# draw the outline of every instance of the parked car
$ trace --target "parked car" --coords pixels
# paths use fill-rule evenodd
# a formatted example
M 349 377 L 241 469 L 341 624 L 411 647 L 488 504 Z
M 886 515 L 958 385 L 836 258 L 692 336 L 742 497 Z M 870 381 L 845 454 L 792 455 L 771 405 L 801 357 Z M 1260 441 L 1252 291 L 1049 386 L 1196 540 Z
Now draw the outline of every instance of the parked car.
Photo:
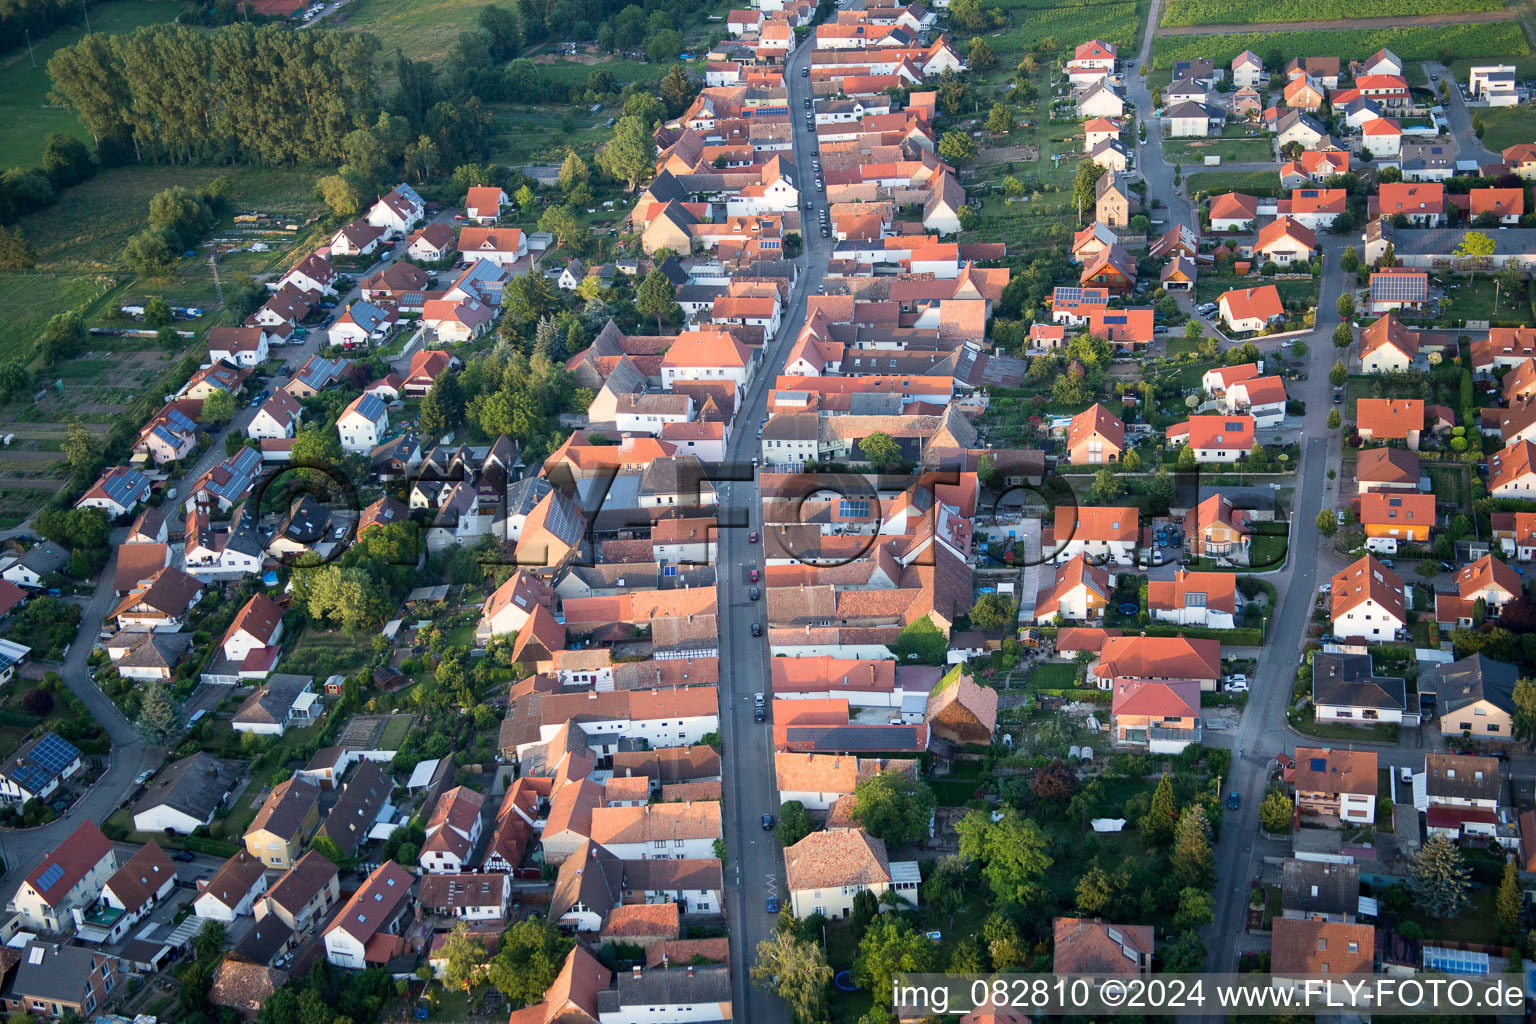
M 771 830 L 773 827 L 773 815 L 766 813 L 761 816 L 762 826 L 764 830 Z
M 770 914 L 778 914 L 780 909 L 780 903 L 778 899 L 774 897 L 769 897 L 766 901 L 766 911 Z
M 751 625 L 751 635 L 754 637 L 762 637 L 762 625 L 758 622 L 753 622 Z
M 759 578 L 759 570 L 755 568 L 749 570 L 749 582 L 758 582 Z
M 1240 684 L 1246 687 L 1249 681 L 1247 675 L 1239 673 L 1229 676 L 1227 680 L 1229 687 L 1234 684 Z
M 754 530 L 749 532 L 748 538 L 749 542 L 754 544 L 758 542 L 759 538 L 758 532 Z
M 1335 520 L 1338 525 L 1344 525 L 1346 521 L 1346 516 L 1344 510 L 1337 510 L 1335 514 Z
M 1399 780 L 1406 784 L 1411 784 L 1413 779 L 1413 771 L 1411 767 L 1407 766 L 1403 766 L 1399 768 Z
M 1389 569 L 1394 568 L 1394 561 L 1389 558 L 1384 558 L 1379 560 L 1380 564 L 1384 567 Z
M 1240 800 L 1239 795 L 1235 792 L 1231 792 L 1227 800 L 1227 808 L 1231 810 L 1235 810 L 1239 808 L 1240 804 Z
M 195 855 L 189 851 L 181 850 L 172 855 L 172 860 L 184 863 L 195 861 Z
M 1227 693 L 1245 693 L 1249 692 L 1249 687 L 1247 683 L 1243 682 L 1231 682 L 1226 687 Z

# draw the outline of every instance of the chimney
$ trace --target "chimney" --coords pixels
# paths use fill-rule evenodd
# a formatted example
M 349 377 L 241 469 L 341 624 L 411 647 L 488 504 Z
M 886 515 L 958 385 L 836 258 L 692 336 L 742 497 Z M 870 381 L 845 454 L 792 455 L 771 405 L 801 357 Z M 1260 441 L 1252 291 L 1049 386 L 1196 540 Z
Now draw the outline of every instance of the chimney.
M 691 962 L 687 968 L 688 977 L 694 977 L 694 968 Z
M 641 974 L 641 966 L 637 964 L 632 967 L 632 977 L 637 980 L 638 980 Z

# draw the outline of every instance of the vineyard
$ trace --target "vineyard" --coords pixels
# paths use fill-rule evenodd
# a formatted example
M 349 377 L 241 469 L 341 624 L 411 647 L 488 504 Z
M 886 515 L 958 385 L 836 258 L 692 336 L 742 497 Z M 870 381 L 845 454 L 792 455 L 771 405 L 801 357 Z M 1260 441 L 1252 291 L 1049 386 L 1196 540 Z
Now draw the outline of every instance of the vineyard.
M 1264 22 L 1298 22 L 1430 15 L 1501 10 L 1504 5 L 1503 0 L 1171 0 L 1164 10 L 1161 22 L 1164 26 L 1237 25 Z
M 1347 59 L 1362 59 L 1385 46 L 1405 61 L 1447 60 L 1459 57 L 1493 58 L 1528 54 L 1531 49 L 1517 22 L 1497 22 L 1430 27 L 1413 27 L 1371 30 L 1317 30 L 1279 33 L 1243 33 L 1216 35 L 1160 36 L 1154 41 L 1153 67 L 1170 68 L 1176 61 L 1206 58 L 1223 67 L 1244 50 L 1251 49 L 1268 63 L 1278 67 L 1287 57 L 1299 55 L 1329 55 Z
M 1000 38 L 989 36 L 987 41 L 1000 56 L 1026 52 L 1035 48 L 1041 40 L 1054 37 L 1064 46 L 1070 47 L 1090 38 L 1097 38 L 1129 49 L 1135 45 L 1144 13 L 1140 4 L 1126 0 L 1061 7 L 1043 5 L 1045 0 L 1005 0 L 988 6 L 1009 12 L 1011 23 Z

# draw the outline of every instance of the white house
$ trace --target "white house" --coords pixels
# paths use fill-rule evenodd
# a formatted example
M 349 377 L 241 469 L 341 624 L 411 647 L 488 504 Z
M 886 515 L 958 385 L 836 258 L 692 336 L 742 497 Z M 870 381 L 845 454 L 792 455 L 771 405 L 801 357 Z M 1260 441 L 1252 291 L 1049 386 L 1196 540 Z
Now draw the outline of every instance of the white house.
M 61 782 L 78 773 L 82 766 L 80 750 L 54 733 L 50 732 L 23 746 L 0 766 L 0 800 L 18 807 L 32 799 L 47 800 L 58 788 Z
M 242 704 L 233 718 L 232 727 L 236 731 L 268 736 L 282 736 L 290 726 L 307 724 L 318 718 L 323 709 L 318 695 L 312 691 L 313 680 L 310 676 L 274 673 L 267 675 L 266 679 Z
M 1519 103 L 1520 95 L 1516 80 L 1517 68 L 1513 65 L 1488 65 L 1484 66 L 1474 66 L 1469 69 L 1468 81 L 1469 91 L 1472 97 L 1494 107 L 1513 106 Z
M 338 419 L 336 424 L 343 450 L 355 454 L 366 454 L 381 443 L 389 424 L 387 407 L 383 401 L 374 395 L 365 393 L 352 401 Z
M 328 330 L 327 335 L 331 344 L 346 347 L 359 347 L 384 341 L 397 322 L 398 314 L 394 307 L 358 300 L 338 318 Z
M 1148 612 L 1156 620 L 1181 625 L 1220 629 L 1232 629 L 1237 606 L 1236 575 L 1230 572 L 1187 572 L 1180 570 L 1171 581 L 1149 581 L 1147 597 Z
M 76 504 L 77 508 L 87 507 L 103 509 L 111 520 L 128 514 L 139 504 L 148 500 L 151 488 L 149 480 L 140 472 L 127 466 L 116 466 L 107 470 Z
M 1331 616 L 1333 632 L 1343 640 L 1392 641 L 1407 627 L 1406 610 L 1408 606 L 1405 587 L 1401 578 L 1370 555 L 1366 555 L 1333 576 L 1330 586 Z
M 1054 552 L 1054 561 L 1064 564 L 1080 554 L 1095 563 L 1133 564 L 1140 541 L 1139 512 L 1135 507 L 1058 506 L 1055 511 L 1051 542 L 1045 549 Z
M 617 974 L 617 989 L 598 993 L 598 1024 L 709 1024 L 731 1019 L 731 985 L 728 965 L 680 966 L 674 968 Z
M 264 594 L 255 594 L 239 611 L 224 636 L 221 645 L 224 656 L 231 661 L 240 662 L 252 651 L 278 644 L 283 634 L 282 608 Z
M 892 891 L 915 907 L 919 900 L 917 888 L 920 876 L 916 862 L 889 862 L 883 841 L 857 828 L 834 828 L 812 833 L 785 851 L 786 878 L 791 912 L 801 919 L 820 912 L 833 920 L 850 916 L 855 895 L 867 890 L 878 897 Z
M 328 961 L 339 967 L 361 969 L 368 965 L 368 946 L 391 948 L 405 945 L 400 934 L 409 905 L 408 894 L 415 878 L 397 863 L 391 860 L 380 864 L 332 920 L 323 937 Z
M 302 417 L 302 405 L 286 390 L 278 388 L 259 408 L 246 428 L 247 436 L 260 439 L 293 438 Z
M 96 905 L 89 908 L 75 907 L 72 911 L 78 938 L 93 943 L 116 943 L 126 938 L 128 933 L 174 890 L 176 882 L 175 865 L 157 843 L 151 841 L 142 847 L 108 879 Z
M 1378 160 L 1394 161 L 1399 157 L 1403 138 L 1403 131 L 1395 119 L 1383 117 L 1367 121 L 1362 128 L 1362 146 Z
M 701 859 L 715 856 L 715 842 L 723 837 L 719 801 L 694 801 L 688 802 L 651 804 L 637 807 L 596 807 L 591 811 L 590 838 L 622 860 L 645 860 L 659 857 L 673 859 Z
M 1230 414 L 1246 412 L 1252 418 L 1257 429 L 1265 429 L 1279 425 L 1284 419 L 1287 401 L 1283 378 L 1276 376 L 1255 378 L 1239 381 L 1228 388 L 1224 397 Z
M 265 362 L 268 357 L 271 338 L 266 329 L 261 327 L 213 327 L 209 333 L 208 343 L 210 363 L 216 363 L 222 360 L 243 368 L 253 368 Z
M 146 833 L 171 832 L 189 836 L 196 828 L 210 823 L 214 815 L 240 780 L 240 776 L 231 765 L 200 751 L 167 765 L 147 785 L 145 793 L 134 806 L 134 830 Z
M 232 924 L 237 917 L 253 915 L 255 903 L 267 892 L 268 884 L 263 863 L 242 848 L 222 865 L 213 877 L 209 879 L 193 902 L 196 917 Z
M 57 932 L 64 931 L 72 918 L 74 909 L 95 903 L 108 879 L 117 871 L 118 863 L 113 844 L 92 821 L 86 820 L 49 852 L 22 882 L 11 902 L 23 926 L 34 931 Z
M 489 260 L 504 266 L 528 256 L 528 239 L 520 229 L 507 227 L 467 227 L 460 229 L 458 244 L 461 259 L 467 262 Z
M 458 874 L 466 868 L 482 834 L 484 795 L 461 786 L 454 788 L 440 797 L 426 826 L 426 839 L 420 850 L 420 865 L 425 872 L 436 874 Z
M 387 237 L 403 236 L 425 217 L 425 202 L 411 186 L 402 182 L 375 203 L 367 213 L 368 224 L 384 229 Z

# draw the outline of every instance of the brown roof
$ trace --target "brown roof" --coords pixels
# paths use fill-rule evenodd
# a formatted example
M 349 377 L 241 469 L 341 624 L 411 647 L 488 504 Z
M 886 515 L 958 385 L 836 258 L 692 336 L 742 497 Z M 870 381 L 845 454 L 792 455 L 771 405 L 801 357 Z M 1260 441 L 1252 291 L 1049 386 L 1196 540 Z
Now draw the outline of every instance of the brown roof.
M 264 645 L 270 642 L 282 618 L 283 608 L 263 594 L 256 594 L 243 606 L 224 635 L 223 642 L 227 642 L 243 629 Z
M 1061 917 L 1054 920 L 1054 971 L 1058 974 L 1134 974 L 1140 971 L 1140 965 L 1125 954 L 1128 946 L 1138 957 L 1150 956 L 1154 947 L 1154 935 L 1152 926 L 1111 924 L 1095 919 Z
M 394 912 L 407 897 L 415 877 L 394 861 L 386 861 L 373 872 L 337 915 L 328 931 L 338 929 L 345 931 L 358 941 L 365 944 L 388 923 Z
M 681 966 L 691 964 L 695 958 L 722 963 L 729 962 L 729 939 L 723 936 L 719 938 L 672 940 L 654 944 L 647 948 L 647 968 L 657 968 L 665 965 Z
M 659 804 L 636 807 L 597 807 L 592 810 L 590 838 L 603 845 L 625 843 L 652 842 L 675 839 L 719 838 L 722 834 L 721 805 L 714 801 L 692 803 Z
M 955 733 L 957 737 L 985 743 L 990 741 L 996 729 L 997 720 L 998 692 L 992 688 L 978 685 L 963 666 L 956 666 L 930 695 L 927 706 L 926 719 L 938 731 Z
M 155 841 L 151 840 L 131 857 L 108 881 L 107 886 L 128 911 L 132 911 L 144 906 L 175 873 L 175 865 Z
M 1279 975 L 1314 974 L 1346 975 L 1371 972 L 1373 966 L 1374 952 L 1374 929 L 1369 925 L 1276 917 L 1273 922 L 1272 951 L 1272 973 Z
M 895 771 L 916 778 L 917 761 L 904 759 L 860 758 L 843 754 L 823 754 L 804 752 L 777 752 L 774 761 L 777 787 L 780 791 L 801 792 L 853 793 L 858 782 L 886 771 Z
M 113 854 L 113 846 L 93 821 L 86 820 L 50 852 L 25 879 L 49 906 L 58 906 L 64 896 L 104 858 Z M 44 886 L 39 880 L 46 875 L 50 875 L 51 883 Z M 49 872 L 54 867 L 60 868 L 59 872 Z
M 311 850 L 300 857 L 290 869 L 281 875 L 268 891 L 267 898 L 292 913 L 297 913 L 339 873 L 336 865 L 318 851 Z
M 285 971 L 229 958 L 218 964 L 209 993 L 209 1001 L 214 1005 L 229 1008 L 244 1016 L 255 1017 L 266 1000 L 289 981 Z
M 508 875 L 501 873 L 481 873 L 468 872 L 457 874 L 427 874 L 422 877 L 418 890 L 418 902 L 423 906 L 438 910 L 454 910 L 464 908 L 498 906 L 504 911 Z
M 676 902 L 655 904 L 633 904 L 616 907 L 609 914 L 600 936 L 605 940 L 614 939 L 655 937 L 674 938 L 680 936 L 680 921 L 679 906 Z
M 1323 792 L 1331 794 L 1374 795 L 1378 793 L 1377 753 L 1323 748 L 1297 747 L 1295 754 L 1295 767 L 1289 775 L 1296 791 L 1310 793 Z
M 190 575 L 175 567 L 167 567 L 156 572 L 147 586 L 136 589 L 122 599 L 109 615 L 115 617 L 141 605 L 171 617 L 179 617 L 187 611 L 193 599 L 202 589 L 202 584 Z
M 884 841 L 867 835 L 862 829 L 846 828 L 813 832 L 785 851 L 787 887 L 792 891 L 800 891 L 836 888 L 851 885 L 889 884 L 891 878 L 889 864 Z
M 1362 399 L 1357 402 L 1356 423 L 1360 432 L 1370 431 L 1372 440 L 1393 439 L 1407 439 L 1413 431 L 1421 431 L 1424 426 L 1424 401 L 1417 399 Z
M 120 592 L 127 592 L 169 564 L 169 545 L 160 543 L 133 543 L 118 545 L 117 550 L 117 560 L 114 577 L 114 590 Z
M 1231 572 L 1188 572 L 1180 570 L 1171 581 L 1148 581 L 1148 609 L 1180 609 L 1185 607 L 1189 594 L 1204 594 L 1204 607 L 1231 613 L 1236 611 L 1236 574 Z
M 1396 617 L 1398 621 L 1406 623 L 1405 590 L 1403 581 L 1396 573 L 1380 564 L 1374 556 L 1366 555 L 1334 575 L 1331 582 L 1331 617 L 1336 620 L 1367 600 L 1371 600 Z
M 1417 485 L 1420 476 L 1418 453 L 1404 449 L 1384 447 L 1364 450 L 1360 453 L 1356 463 L 1356 475 L 1358 480 L 1374 483 L 1409 483 Z
M 242 849 L 224 863 L 206 885 L 203 892 L 214 896 L 220 903 L 230 908 L 237 907 L 264 875 L 264 868 L 261 862 L 249 854 L 247 850 Z
M 625 773 L 642 774 L 660 781 L 663 785 L 674 782 L 717 777 L 721 776 L 721 762 L 719 752 L 705 744 L 686 747 L 672 747 L 646 751 L 617 752 L 612 756 L 613 770 L 616 775 Z
M 319 787 L 294 776 L 281 783 L 273 789 L 246 831 L 245 835 L 264 830 L 290 841 L 298 835 L 304 820 L 319 802 Z

